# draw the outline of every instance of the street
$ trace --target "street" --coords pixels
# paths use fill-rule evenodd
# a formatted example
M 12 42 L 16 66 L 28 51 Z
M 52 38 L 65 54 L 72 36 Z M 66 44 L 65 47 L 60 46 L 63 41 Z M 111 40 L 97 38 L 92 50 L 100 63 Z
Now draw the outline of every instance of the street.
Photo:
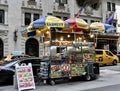
M 100 75 L 98 79 L 90 81 L 81 81 L 83 80 L 68 82 L 68 81 L 57 83 L 53 86 L 47 85 L 42 85 L 36 86 L 36 89 L 34 90 L 28 90 L 31 91 L 119 91 L 120 87 L 119 84 L 120 86 L 120 64 L 116 65 L 118 66 L 108 66 L 100 67 Z M 11 86 L 2 86 L 0 87 L 0 91 L 17 91 L 13 85 L 9 85 Z

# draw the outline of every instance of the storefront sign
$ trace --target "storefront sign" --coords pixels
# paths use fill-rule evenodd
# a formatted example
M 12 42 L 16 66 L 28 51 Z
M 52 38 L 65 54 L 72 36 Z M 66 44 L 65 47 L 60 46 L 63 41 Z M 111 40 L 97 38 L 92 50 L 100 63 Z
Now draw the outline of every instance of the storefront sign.
M 17 79 L 18 89 L 19 91 L 29 89 L 35 89 L 34 76 L 33 78 L 32 66 L 30 62 L 28 65 L 20 65 L 20 67 L 17 63 L 15 67 L 16 69 L 16 75 Z

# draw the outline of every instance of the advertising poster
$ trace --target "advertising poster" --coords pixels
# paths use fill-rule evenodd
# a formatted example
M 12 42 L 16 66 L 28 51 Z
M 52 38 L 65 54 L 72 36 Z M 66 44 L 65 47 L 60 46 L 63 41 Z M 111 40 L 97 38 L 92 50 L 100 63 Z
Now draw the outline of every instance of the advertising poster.
M 17 63 L 16 68 L 16 75 L 17 79 L 18 89 L 19 91 L 29 89 L 35 89 L 35 84 L 33 75 L 32 66 L 30 62 L 28 65 L 20 65 L 20 67 Z

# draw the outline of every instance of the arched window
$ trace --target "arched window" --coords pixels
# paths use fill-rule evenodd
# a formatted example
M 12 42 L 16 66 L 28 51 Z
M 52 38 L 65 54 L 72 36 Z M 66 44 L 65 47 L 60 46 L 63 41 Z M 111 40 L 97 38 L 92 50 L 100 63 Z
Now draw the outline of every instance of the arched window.
M 39 44 L 37 40 L 33 38 L 31 38 L 26 41 L 25 49 L 25 53 L 31 56 L 34 56 L 39 57 Z

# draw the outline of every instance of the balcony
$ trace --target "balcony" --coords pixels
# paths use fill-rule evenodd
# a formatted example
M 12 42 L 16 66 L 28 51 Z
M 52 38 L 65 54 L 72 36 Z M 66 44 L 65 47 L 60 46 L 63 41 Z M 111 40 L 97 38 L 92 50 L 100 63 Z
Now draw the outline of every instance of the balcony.
M 58 12 L 62 12 L 66 13 L 64 12 L 69 13 L 69 11 L 70 13 L 69 6 L 68 4 L 61 4 L 63 3 L 59 4 L 61 3 L 57 4 L 59 3 L 54 3 L 53 6 L 53 11 Z

